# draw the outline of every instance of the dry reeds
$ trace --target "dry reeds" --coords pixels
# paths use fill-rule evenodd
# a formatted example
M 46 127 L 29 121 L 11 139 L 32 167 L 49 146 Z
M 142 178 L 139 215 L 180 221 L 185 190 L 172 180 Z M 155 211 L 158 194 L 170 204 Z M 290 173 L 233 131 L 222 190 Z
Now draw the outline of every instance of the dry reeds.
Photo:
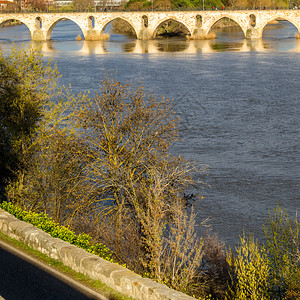
M 106 33 L 100 33 L 94 32 L 96 33 L 89 33 L 85 38 L 85 40 L 90 41 L 105 41 L 109 39 L 110 38 L 110 34 Z
M 300 35 L 297 31 L 295 34 L 295 38 L 298 39 L 300 39 Z
M 77 35 L 76 39 L 77 41 L 81 41 L 82 39 L 81 35 Z

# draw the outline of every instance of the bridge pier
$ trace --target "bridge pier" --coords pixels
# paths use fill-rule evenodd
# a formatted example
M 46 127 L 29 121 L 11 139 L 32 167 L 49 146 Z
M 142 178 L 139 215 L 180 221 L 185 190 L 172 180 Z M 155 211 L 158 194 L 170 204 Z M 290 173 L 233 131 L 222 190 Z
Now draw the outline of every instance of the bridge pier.
M 87 41 L 100 41 L 106 39 L 104 34 L 100 31 L 102 30 L 89 29 L 89 30 L 83 32 L 84 36 L 84 39 Z
M 45 41 L 47 40 L 46 33 L 41 29 L 36 29 L 31 31 L 31 39 L 34 41 Z
M 205 38 L 207 35 L 204 29 L 200 28 L 196 28 L 192 33 L 190 37 L 190 39 L 195 40 L 205 40 Z
M 245 33 L 245 38 L 248 39 L 253 40 L 262 38 L 262 30 L 261 30 L 258 28 L 250 27 L 249 29 L 248 27 Z
M 138 31 L 137 35 L 137 39 L 142 40 L 149 40 L 153 39 L 153 32 L 152 32 L 147 28 L 142 28 L 142 29 Z

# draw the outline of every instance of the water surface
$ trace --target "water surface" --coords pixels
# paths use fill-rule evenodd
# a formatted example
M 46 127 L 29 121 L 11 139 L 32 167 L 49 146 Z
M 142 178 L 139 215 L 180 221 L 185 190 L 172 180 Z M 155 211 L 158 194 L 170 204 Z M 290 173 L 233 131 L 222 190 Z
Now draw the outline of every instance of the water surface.
M 300 172 L 299 129 L 300 103 L 299 96 L 300 47 L 299 40 L 294 38 L 296 30 L 289 22 L 281 22 L 265 29 L 263 39 L 256 41 L 248 41 L 244 39 L 241 30 L 218 31 L 216 41 L 157 40 L 144 42 L 128 38 L 122 35 L 112 34 L 110 40 L 105 42 L 95 42 L 75 41 L 76 36 L 82 34 L 79 28 L 67 21 L 58 24 L 53 31 L 52 41 L 40 44 L 44 55 L 56 61 L 64 84 L 71 83 L 75 92 L 79 92 L 89 89 L 93 91 L 98 88 L 99 81 L 104 72 L 112 72 L 123 81 L 142 80 L 146 89 L 174 99 L 174 107 L 180 118 L 180 135 L 181 141 L 176 143 L 172 149 L 173 153 L 182 155 L 186 159 L 198 161 L 210 167 L 208 174 L 200 178 L 210 185 L 199 187 L 198 191 L 205 198 L 195 205 L 200 219 L 210 215 L 213 228 L 226 243 L 235 245 L 244 228 L 245 232 L 252 232 L 259 238 L 264 237 L 261 227 L 268 215 L 268 210 L 272 210 L 278 202 L 293 217 L 300 208 L 299 189 Z M 0 28 L 0 48 L 7 53 L 13 41 L 18 45 L 30 46 L 29 33 L 24 26 Z

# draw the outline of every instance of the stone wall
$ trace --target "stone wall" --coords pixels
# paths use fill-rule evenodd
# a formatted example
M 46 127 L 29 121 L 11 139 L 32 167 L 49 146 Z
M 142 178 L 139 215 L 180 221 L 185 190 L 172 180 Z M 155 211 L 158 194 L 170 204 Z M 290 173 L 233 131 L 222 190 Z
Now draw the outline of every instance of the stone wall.
M 131 271 L 119 265 L 107 261 L 95 255 L 89 253 L 57 238 L 53 237 L 32 225 L 22 221 L 18 220 L 13 216 L 1 209 L 0 210 L 0 230 L 3 234 L 22 242 L 30 247 L 43 253 L 52 258 L 56 259 L 77 272 L 83 273 L 93 279 L 99 280 L 117 291 L 134 298 L 134 299 L 149 300 L 190 300 L 195 299 L 182 293 L 173 290 L 164 285 L 147 278 L 143 278 Z
M 133 28 L 138 39 L 143 39 L 147 40 L 155 38 L 157 29 L 164 21 L 173 20 L 180 22 L 186 27 L 190 35 L 195 38 L 205 36 L 216 22 L 223 18 L 228 18 L 236 22 L 241 28 L 246 38 L 253 39 L 261 38 L 264 27 L 270 22 L 278 18 L 286 20 L 290 22 L 300 31 L 300 10 L 239 10 L 235 11 L 225 10 L 213 11 L 184 11 L 146 12 L 118 12 L 62 13 L 32 13 L 0 14 L 0 25 L 9 20 L 17 20 L 23 23 L 29 28 L 32 40 L 50 40 L 52 31 L 55 26 L 59 21 L 67 19 L 72 21 L 80 27 L 86 40 L 102 40 L 101 35 L 107 24 L 116 19 L 121 18 L 130 24 Z

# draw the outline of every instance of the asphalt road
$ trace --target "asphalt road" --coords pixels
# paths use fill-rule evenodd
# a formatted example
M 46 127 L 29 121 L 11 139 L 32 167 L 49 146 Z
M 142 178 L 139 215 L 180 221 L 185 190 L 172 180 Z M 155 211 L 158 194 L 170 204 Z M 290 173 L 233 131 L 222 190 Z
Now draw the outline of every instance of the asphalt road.
M 0 240 L 0 300 L 2 296 L 6 300 L 53 300 L 64 300 L 71 299 L 73 300 L 108 299 L 78 283 L 72 279 L 36 260 L 24 253 L 8 245 Z

